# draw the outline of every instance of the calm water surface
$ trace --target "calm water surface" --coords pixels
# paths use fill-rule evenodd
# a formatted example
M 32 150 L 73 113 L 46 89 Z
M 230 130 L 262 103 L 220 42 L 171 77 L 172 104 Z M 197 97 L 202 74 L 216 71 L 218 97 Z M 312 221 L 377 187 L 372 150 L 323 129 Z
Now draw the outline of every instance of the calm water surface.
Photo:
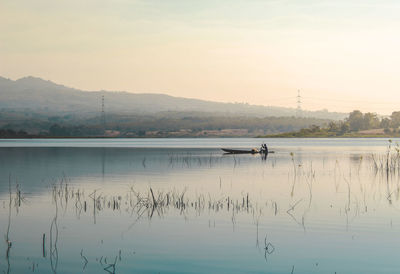
M 395 138 L 388 153 L 388 139 L 112 139 L 0 140 L 0 232 L 4 237 L 0 244 L 0 272 L 9 273 L 288 273 L 398 273 L 400 268 L 398 253 L 400 249 L 400 169 Z M 274 152 L 264 159 L 258 155 L 223 155 L 220 147 L 241 148 L 257 147 L 265 141 Z M 389 154 L 390 166 L 385 165 Z

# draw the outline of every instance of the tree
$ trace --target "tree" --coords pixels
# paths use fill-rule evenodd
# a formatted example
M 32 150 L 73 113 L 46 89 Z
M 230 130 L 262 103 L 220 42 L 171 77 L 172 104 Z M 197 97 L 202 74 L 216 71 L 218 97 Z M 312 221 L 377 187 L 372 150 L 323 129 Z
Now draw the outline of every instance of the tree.
M 372 113 L 368 112 L 369 113 L 365 113 L 363 117 L 364 122 L 363 125 L 363 129 L 372 129 L 379 128 L 380 124 L 379 118 L 378 117 L 376 113 Z
M 357 131 L 363 128 L 364 120 L 363 114 L 362 112 L 358 110 L 355 110 L 349 114 L 349 118 L 348 119 L 350 130 L 355 131 Z
M 391 119 L 391 126 L 395 128 L 398 128 L 400 125 L 400 111 L 394 111 L 396 112 L 392 112 Z
M 380 127 L 383 128 L 389 128 L 391 123 L 391 120 L 388 118 L 383 118 L 380 123 Z
M 328 125 L 328 131 L 331 132 L 337 132 L 339 131 L 339 127 L 338 126 L 335 122 L 331 121 Z
M 53 124 L 49 129 L 49 132 L 50 136 L 68 136 L 70 135 L 68 129 L 57 124 Z
M 348 122 L 342 122 L 340 126 L 340 134 L 342 134 L 346 133 L 350 130 L 350 126 Z
M 310 128 L 311 132 L 316 133 L 314 132 L 319 132 L 320 131 L 320 127 L 316 125 L 311 125 Z

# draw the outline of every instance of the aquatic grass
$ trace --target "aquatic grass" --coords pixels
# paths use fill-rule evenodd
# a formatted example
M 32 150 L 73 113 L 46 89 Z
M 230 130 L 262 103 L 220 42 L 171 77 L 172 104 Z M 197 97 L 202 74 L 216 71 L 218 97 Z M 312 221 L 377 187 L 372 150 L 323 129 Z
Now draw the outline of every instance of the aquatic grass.
M 242 193 L 240 197 L 223 194 L 219 197 L 212 197 L 211 193 L 193 194 L 187 195 L 187 189 L 179 190 L 174 189 L 164 190 L 157 189 L 150 186 L 146 189 L 140 191 L 132 186 L 125 191 L 111 195 L 103 195 L 99 189 L 94 190 L 88 195 L 85 194 L 86 190 L 74 187 L 70 184 L 70 180 L 64 176 L 59 183 L 53 185 L 53 195 L 58 196 L 60 208 L 65 212 L 67 207 L 71 205 L 74 209 L 78 220 L 81 215 L 90 213 L 93 218 L 93 222 L 96 223 L 97 215 L 106 210 L 123 212 L 124 211 L 128 212 L 138 220 L 144 217 L 151 219 L 155 216 L 162 217 L 172 210 L 176 210 L 186 219 L 188 213 L 193 212 L 198 216 L 204 212 L 213 213 L 221 212 L 222 210 L 232 212 L 231 219 L 232 223 L 235 223 L 237 213 L 251 213 L 258 209 L 261 201 L 253 204 L 250 193 Z M 296 181 L 304 183 L 305 188 L 299 188 L 299 192 L 294 202 L 289 204 L 289 210 L 286 211 L 289 215 L 293 213 L 294 207 L 298 205 L 299 201 L 308 200 L 307 206 L 304 210 L 303 215 L 299 223 L 304 224 L 305 217 L 308 211 L 311 207 L 313 196 L 313 190 L 317 175 L 312 160 L 310 163 L 300 164 L 296 163 L 293 152 L 291 156 L 293 168 L 293 176 L 296 175 Z M 183 157 L 176 155 L 171 155 L 171 161 L 175 164 L 179 162 L 186 167 L 199 163 L 193 155 L 188 154 Z M 336 193 L 338 192 L 339 182 L 342 181 L 347 184 L 347 195 L 351 195 L 350 183 L 346 182 L 346 178 L 338 176 L 338 172 L 341 172 L 339 163 L 337 160 L 333 170 Z M 264 203 L 271 209 L 274 216 L 280 215 L 279 209 L 286 206 L 279 206 L 278 200 Z M 362 195 L 359 200 L 364 202 L 363 208 L 367 209 L 366 190 L 360 185 Z M 351 197 L 347 200 L 345 211 L 349 211 L 351 201 Z M 295 197 L 293 184 L 290 193 L 292 198 Z M 222 187 L 222 180 L 219 176 L 218 184 Z M 358 164 L 356 174 L 360 172 L 361 167 Z M 307 190 L 309 195 L 305 196 L 304 190 Z M 389 191 L 387 197 L 391 197 L 392 193 Z
M 191 212 L 197 215 L 229 212 L 232 214 L 226 214 L 231 221 L 233 230 L 237 228 L 240 219 L 237 214 L 240 213 L 252 215 L 257 239 L 256 245 L 260 245 L 258 239 L 259 233 L 262 229 L 263 216 L 285 216 L 285 211 L 294 220 L 305 230 L 307 221 L 306 214 L 311 206 L 314 188 L 318 187 L 319 183 L 317 179 L 320 173 L 315 170 L 315 164 L 311 161 L 296 165 L 297 191 L 295 197 L 289 203 L 289 208 L 278 198 L 274 200 L 266 198 L 256 199 L 253 193 L 244 191 L 239 194 L 231 195 L 228 191 L 221 194 L 206 192 L 192 194 L 188 188 L 180 189 L 173 189 L 169 188 L 163 189 L 151 186 L 136 188 L 134 186 L 105 195 L 103 190 L 99 189 L 90 190 L 72 185 L 70 180 L 64 176 L 60 181 L 52 186 L 53 203 L 56 208 L 55 216 L 52 221 L 50 231 L 50 250 L 47 256 L 50 260 L 53 273 L 58 271 L 57 230 L 58 222 L 57 218 L 58 212 L 72 212 L 66 209 L 75 210 L 78 220 L 81 215 L 93 216 L 94 220 L 101 217 L 104 212 L 112 213 L 127 212 L 133 218 L 132 225 L 142 219 L 163 218 L 169 214 L 180 213 L 186 220 Z M 345 206 L 346 222 L 347 227 L 359 214 L 358 197 L 350 196 L 355 187 L 351 183 L 353 169 L 348 176 L 338 175 L 335 180 L 346 182 L 348 199 Z M 118 261 L 112 256 L 106 257 L 102 256 L 98 262 L 104 271 L 115 274 Z M 275 248 L 265 237 L 264 244 L 259 250 L 264 253 L 265 260 L 273 258 L 268 256 L 275 252 Z M 18 202 L 24 200 L 20 186 L 16 185 L 16 193 L 12 195 L 12 205 L 17 206 L 25 204 Z M 80 255 L 83 270 L 85 270 L 88 264 L 92 264 L 93 258 L 84 253 L 82 248 Z M 366 197 L 368 189 L 363 188 L 364 203 L 366 208 Z M 337 161 L 333 173 L 340 172 L 340 167 Z M 43 234 L 43 254 L 45 254 L 45 234 Z M 360 166 L 356 166 L 354 175 L 360 173 Z M 214 183 L 222 185 L 222 180 L 220 176 Z M 295 209 L 302 217 L 295 218 Z M 197 160 L 189 160 L 193 164 L 198 164 Z M 184 160 L 182 164 L 189 168 L 191 164 L 186 164 Z M 212 218 L 207 223 L 212 227 Z M 291 184 L 287 184 L 288 191 L 290 191 Z M 31 269 L 35 268 L 34 263 Z
M 63 180 L 58 184 L 53 185 L 52 190 L 53 202 L 58 209 L 58 205 L 65 212 L 66 208 L 70 205 L 75 209 L 77 220 L 82 214 L 90 212 L 93 217 L 93 222 L 96 223 L 96 218 L 98 214 L 105 210 L 130 212 L 131 216 L 136 215 L 138 219 L 147 216 L 150 220 L 156 212 L 158 216 L 163 216 L 167 211 L 173 209 L 184 215 L 190 211 L 194 211 L 198 215 L 205 211 L 218 213 L 223 210 L 236 213 L 243 212 L 252 213 L 257 205 L 253 205 L 249 193 L 243 193 L 241 197 L 234 198 L 228 195 L 228 196 L 217 198 L 212 198 L 210 193 L 197 194 L 186 197 L 187 187 L 179 191 L 174 189 L 167 191 L 158 190 L 150 187 L 146 190 L 141 192 L 137 190 L 132 186 L 126 192 L 112 196 L 102 195 L 99 189 L 95 189 L 86 197 L 84 189 L 76 189 L 72 187 L 66 187 Z M 272 202 L 271 206 L 275 215 L 278 215 L 278 206 L 276 202 Z M 67 203 L 68 199 L 73 202 Z
M 383 155 L 372 154 L 371 157 L 373 165 L 375 172 L 385 172 L 387 175 L 392 174 L 400 174 L 400 146 L 397 142 L 393 147 L 392 141 L 390 140 L 385 154 Z

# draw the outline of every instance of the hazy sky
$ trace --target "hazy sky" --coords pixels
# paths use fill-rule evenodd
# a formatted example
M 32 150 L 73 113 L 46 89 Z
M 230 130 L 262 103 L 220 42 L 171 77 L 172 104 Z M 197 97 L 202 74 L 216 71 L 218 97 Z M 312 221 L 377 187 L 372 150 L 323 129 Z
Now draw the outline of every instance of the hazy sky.
M 13 79 L 31 75 L 74 87 L 89 90 L 124 90 L 132 92 L 152 92 L 210 100 L 296 107 L 296 95 L 299 88 L 303 97 L 303 108 L 348 111 L 358 108 L 364 111 L 373 111 L 385 114 L 400 109 L 400 1 L 338 0 L 295 0 L 291 1 L 265 0 L 72 0 L 65 1 L 45 0 L 1 0 L 0 5 L 0 75 Z

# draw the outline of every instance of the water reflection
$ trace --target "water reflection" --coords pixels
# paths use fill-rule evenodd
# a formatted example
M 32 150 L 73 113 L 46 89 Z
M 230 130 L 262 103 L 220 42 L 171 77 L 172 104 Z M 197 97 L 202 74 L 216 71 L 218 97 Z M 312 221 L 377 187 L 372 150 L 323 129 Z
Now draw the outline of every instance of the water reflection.
M 6 254 L 7 268 L 6 272 L 7 274 L 10 273 L 10 267 L 11 269 L 10 262 L 10 252 L 12 244 L 12 243 L 9 237 L 10 232 L 11 220 L 11 210 L 12 206 L 11 181 L 11 176 L 9 176 L 9 195 L 8 214 L 7 228 L 5 236 L 6 247 L 7 245 Z
M 279 152 L 263 158 L 259 155 L 225 155 L 214 149 L 28 148 L 0 148 L 1 174 L 12 174 L 0 180 L 0 198 L 3 206 L 0 212 L 1 228 L 6 240 L 0 244 L 1 250 L 5 250 L 5 260 L 0 265 L 0 270 L 6 273 L 25 273 L 29 270 L 41 273 L 125 273 L 129 272 L 150 273 L 222 272 L 323 273 L 378 273 L 384 266 L 388 273 L 395 273 L 399 266 L 395 257 L 398 244 L 399 180 L 398 159 L 394 150 L 388 156 L 386 150 L 374 153 L 356 153 L 346 150 L 323 153 L 310 149 Z M 369 251 L 372 245 L 382 255 L 379 259 Z

